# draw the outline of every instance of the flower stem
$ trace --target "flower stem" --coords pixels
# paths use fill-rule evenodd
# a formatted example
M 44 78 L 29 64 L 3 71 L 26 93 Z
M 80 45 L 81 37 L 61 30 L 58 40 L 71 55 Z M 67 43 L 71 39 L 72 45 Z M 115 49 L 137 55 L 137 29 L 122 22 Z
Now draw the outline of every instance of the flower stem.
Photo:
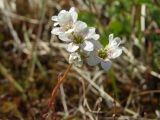
M 108 48 L 108 43 L 104 48 L 105 52 Z
M 64 74 L 63 75 L 58 77 L 58 81 L 57 85 L 53 88 L 52 92 L 51 97 L 48 103 L 48 107 L 51 108 L 53 106 L 54 109 L 54 105 L 56 100 L 56 96 L 61 84 L 65 81 L 68 74 L 72 66 L 72 64 L 69 64 Z

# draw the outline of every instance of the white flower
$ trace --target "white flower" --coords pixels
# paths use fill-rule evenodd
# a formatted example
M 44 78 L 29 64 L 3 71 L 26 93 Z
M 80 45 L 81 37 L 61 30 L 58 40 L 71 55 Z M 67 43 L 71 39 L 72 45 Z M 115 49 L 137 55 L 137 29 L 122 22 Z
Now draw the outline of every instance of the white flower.
M 76 13 L 75 8 L 72 7 L 69 11 L 63 10 L 62 9 L 58 15 L 59 16 L 54 16 L 53 15 L 52 20 L 55 21 L 55 26 L 59 25 L 59 26 L 52 29 L 51 33 L 55 35 L 58 35 L 59 39 L 67 43 L 68 43 L 66 48 L 68 52 L 74 52 L 78 50 L 82 51 L 80 52 L 84 51 L 88 52 L 89 51 L 93 51 L 94 47 L 92 41 L 93 40 L 97 40 L 99 39 L 99 35 L 95 33 L 95 28 L 88 28 L 86 23 L 85 23 L 81 21 L 77 21 L 77 16 L 78 18 L 77 11 Z
M 99 35 L 95 33 L 95 28 L 88 28 L 86 23 L 85 23 L 81 21 L 77 21 L 74 26 L 73 31 L 72 33 L 64 33 L 59 35 L 59 39 L 63 40 L 64 41 L 70 43 L 66 46 L 68 47 L 66 48 L 68 52 L 74 52 L 78 50 L 80 47 L 80 51 L 92 51 L 94 50 L 94 46 L 92 42 L 92 41 L 97 40 L 99 39 Z
M 94 66 L 98 64 L 101 64 L 101 66 L 104 70 L 108 70 L 111 66 L 111 62 L 107 57 L 106 58 L 107 54 L 105 50 L 102 49 L 104 48 L 101 48 L 96 51 L 91 52 L 88 58 L 87 57 L 87 62 L 90 66 Z
M 60 27 L 56 27 L 52 29 L 51 33 L 55 35 L 58 35 L 64 32 L 71 32 L 73 29 L 74 25 L 77 20 L 78 15 L 77 12 L 76 12 L 74 7 L 72 7 L 69 11 L 63 10 L 60 11 L 58 15 L 59 16 L 54 16 L 53 15 L 52 20 L 55 21 L 54 26 L 60 25 L 58 26 Z
M 101 45 L 100 45 L 92 52 L 90 54 L 87 60 L 87 63 L 91 66 L 92 66 L 96 65 L 100 63 L 102 68 L 105 70 L 107 70 L 111 67 L 111 63 L 110 59 L 114 59 L 118 57 L 122 54 L 122 50 L 119 46 L 121 41 L 120 38 L 116 37 L 117 38 L 113 38 L 113 34 L 110 34 L 109 37 L 109 44 L 104 48 L 103 49 Z M 98 45 L 97 42 L 96 44 Z
M 105 49 L 107 49 L 107 55 L 109 59 L 114 59 L 118 57 L 122 54 L 122 48 L 119 47 L 119 46 L 121 43 L 121 39 L 118 37 L 116 37 L 114 38 L 113 34 L 110 34 L 109 37 L 109 42 L 108 47 L 107 45 Z
M 74 65 L 78 67 L 81 67 L 83 63 L 83 62 L 80 55 L 76 52 L 75 53 L 71 53 L 69 57 L 69 63 Z

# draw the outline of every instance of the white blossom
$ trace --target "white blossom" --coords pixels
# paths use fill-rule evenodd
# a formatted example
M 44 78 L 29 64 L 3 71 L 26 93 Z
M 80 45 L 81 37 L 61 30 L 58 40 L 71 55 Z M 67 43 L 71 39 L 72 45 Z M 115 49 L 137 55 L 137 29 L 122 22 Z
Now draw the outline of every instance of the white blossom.
M 55 21 L 54 26 L 58 26 L 59 27 L 54 27 L 51 32 L 52 34 L 57 35 L 58 35 L 64 32 L 71 32 L 73 29 L 74 25 L 77 20 L 78 15 L 74 7 L 72 7 L 69 11 L 63 10 L 60 11 L 58 15 L 59 16 L 54 16 L 53 15 L 52 20 Z
M 94 46 L 92 42 L 92 41 L 97 40 L 99 39 L 99 35 L 95 33 L 95 28 L 88 28 L 86 23 L 85 23 L 81 21 L 77 21 L 74 26 L 73 31 L 72 33 L 64 33 L 59 35 L 59 39 L 64 40 L 62 41 L 68 42 L 68 44 L 66 48 L 68 52 L 74 52 L 78 50 L 79 49 L 83 51 L 92 51 L 94 50 Z
M 99 49 L 94 51 L 90 53 L 89 57 L 87 58 L 87 62 L 90 66 L 94 66 L 98 64 L 102 65 L 101 66 L 104 70 L 108 70 L 111 66 L 111 61 L 106 57 L 105 57 L 107 53 L 106 54 L 106 50 L 105 52 L 102 48 Z
M 118 37 L 116 37 L 114 38 L 113 34 L 110 34 L 109 37 L 109 43 L 107 47 L 104 49 L 107 49 L 107 55 L 109 59 L 114 59 L 118 57 L 122 54 L 122 48 L 119 47 L 119 46 L 121 43 L 121 39 Z
M 71 53 L 69 57 L 69 63 L 74 65 L 78 67 L 81 67 L 83 63 L 83 62 L 80 55 L 76 52 L 75 53 Z
M 57 16 L 53 16 L 52 19 L 55 23 L 54 22 L 54 27 L 51 32 L 52 34 L 57 35 L 59 39 L 66 43 L 66 49 L 70 54 L 69 59 L 69 63 L 79 67 L 82 66 L 83 62 L 83 61 L 87 56 L 87 63 L 92 66 L 94 66 L 98 64 L 100 64 L 103 69 L 108 70 L 111 66 L 111 60 L 116 58 L 120 56 L 122 54 L 122 50 L 119 46 L 121 42 L 120 38 L 116 37 L 114 38 L 113 34 L 110 34 L 109 37 L 109 43 L 104 48 L 98 40 L 100 36 L 98 35 L 100 34 L 96 34 L 95 28 L 91 27 L 91 28 L 87 26 L 88 25 L 84 22 L 80 21 L 77 20 L 78 16 L 78 15 L 74 7 L 72 7 L 69 11 L 63 10 L 61 10 Z M 82 58 L 83 55 L 83 60 Z
M 113 34 L 110 34 L 109 37 L 109 43 L 104 49 L 100 44 L 92 53 L 91 51 L 89 58 L 88 56 L 87 62 L 90 66 L 94 66 L 100 63 L 102 68 L 105 70 L 108 70 L 111 66 L 111 60 L 109 59 L 114 59 L 118 57 L 122 54 L 122 50 L 119 46 L 121 42 L 120 38 L 116 37 L 117 38 L 113 38 Z
M 58 27 L 54 27 L 51 32 L 53 34 L 58 35 L 59 39 L 67 43 L 68 43 L 66 48 L 68 52 L 74 52 L 78 50 L 79 49 L 81 51 L 93 51 L 94 47 L 92 41 L 93 40 L 97 40 L 99 39 L 99 35 L 95 33 L 95 28 L 88 28 L 86 23 L 85 23 L 81 21 L 77 21 L 77 16 L 78 18 L 77 11 L 76 13 L 75 8 L 72 7 L 69 11 L 63 10 L 62 9 L 58 15 L 59 16 L 54 16 L 53 15 L 52 20 L 56 22 L 54 24 L 55 26 L 59 25 Z

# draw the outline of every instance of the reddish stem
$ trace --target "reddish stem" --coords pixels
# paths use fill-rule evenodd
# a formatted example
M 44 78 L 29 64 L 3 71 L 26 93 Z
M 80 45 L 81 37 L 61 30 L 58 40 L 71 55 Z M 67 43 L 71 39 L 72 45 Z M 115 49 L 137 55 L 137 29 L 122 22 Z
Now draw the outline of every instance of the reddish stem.
M 56 96 L 61 84 L 65 81 L 68 74 L 72 66 L 72 64 L 69 64 L 64 74 L 62 75 L 64 76 L 59 76 L 58 78 L 58 82 L 56 86 L 53 88 L 52 92 L 51 97 L 48 103 L 48 107 L 51 108 L 53 106 L 54 109 L 54 105 L 56 100 Z

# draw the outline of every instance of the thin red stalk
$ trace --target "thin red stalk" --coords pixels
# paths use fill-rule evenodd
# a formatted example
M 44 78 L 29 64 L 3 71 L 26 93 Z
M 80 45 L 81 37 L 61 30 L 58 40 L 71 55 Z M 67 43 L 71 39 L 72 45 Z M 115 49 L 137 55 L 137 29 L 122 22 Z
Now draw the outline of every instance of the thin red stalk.
M 51 108 L 53 104 L 53 108 L 55 103 L 57 93 L 59 89 L 61 84 L 65 81 L 68 74 L 72 66 L 72 64 L 69 64 L 64 74 L 62 75 L 64 76 L 59 76 L 58 78 L 58 82 L 56 86 L 53 88 L 50 100 L 49 99 L 48 107 Z

